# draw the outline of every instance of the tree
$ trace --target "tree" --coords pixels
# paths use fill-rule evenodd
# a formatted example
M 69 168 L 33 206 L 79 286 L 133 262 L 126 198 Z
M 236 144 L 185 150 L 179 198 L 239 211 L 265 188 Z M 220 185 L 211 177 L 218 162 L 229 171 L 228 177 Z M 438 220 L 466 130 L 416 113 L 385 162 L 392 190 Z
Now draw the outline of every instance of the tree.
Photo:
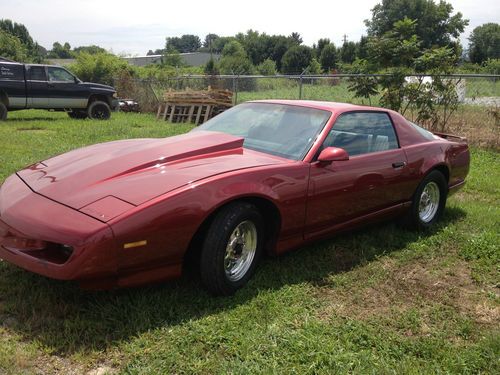
M 326 45 L 331 44 L 331 43 L 330 39 L 326 38 L 322 38 L 318 40 L 316 51 L 316 56 L 319 58 L 321 55 L 323 49 Z
M 469 57 L 471 62 L 480 64 L 489 59 L 500 59 L 500 24 L 496 23 L 487 23 L 477 27 L 473 30 L 469 39 Z
M 17 38 L 20 42 L 26 49 L 26 55 L 23 61 L 30 62 L 35 62 L 40 63 L 43 59 L 40 53 L 40 49 L 38 43 L 34 42 L 27 29 L 23 24 L 13 22 L 8 19 L 0 19 L 0 29 L 9 34 Z
M 189 34 L 185 34 L 180 37 L 166 37 L 166 47 L 167 51 L 170 50 L 175 50 L 181 53 L 196 52 L 201 46 L 201 41 L 198 36 Z
M 291 38 L 281 35 L 274 35 L 270 37 L 269 48 L 269 58 L 276 62 L 277 70 L 282 72 L 282 67 L 281 65 L 284 54 L 296 43 Z
M 74 54 L 85 52 L 90 54 L 105 53 L 106 51 L 105 49 L 96 45 L 91 45 L 87 46 L 80 46 L 73 49 Z
M 73 57 L 70 44 L 66 42 L 63 46 L 60 42 L 55 42 L 51 51 L 49 51 L 48 56 L 50 58 L 68 59 L 72 57 Z
M 419 54 L 421 42 L 415 33 L 417 22 L 407 18 L 395 22 L 392 29 L 386 32 L 381 37 L 370 37 L 368 44 L 368 50 L 369 60 L 374 66 L 379 68 L 400 67 L 411 67 L 414 60 Z
M 340 59 L 343 63 L 352 64 L 354 61 L 356 57 L 356 43 L 352 42 L 353 41 L 347 42 L 348 41 L 344 42 L 340 50 Z
M 311 62 L 308 67 L 307 69 L 307 73 L 310 74 L 316 75 L 317 74 L 321 74 L 321 65 L 316 58 L 312 58 Z
M 313 53 L 311 48 L 306 46 L 296 45 L 290 48 L 283 56 L 282 61 L 282 69 L 284 73 L 291 74 L 301 74 L 310 64 L 313 57 Z
M 20 40 L 16 37 L 8 33 L 3 30 L 0 30 L 0 56 L 15 61 L 22 62 L 26 60 L 28 53 L 26 46 L 22 44 Z
M 247 56 L 247 55 L 242 45 L 238 41 L 234 40 L 226 44 L 222 52 L 222 56 L 219 62 L 220 70 L 222 74 L 236 74 L 241 75 L 254 73 L 254 68 Z
M 434 46 L 449 46 L 453 39 L 458 38 L 468 24 L 468 20 L 463 18 L 462 14 L 459 12 L 453 15 L 453 6 L 445 1 L 441 0 L 437 3 L 432 0 L 382 0 L 382 2 L 376 5 L 372 10 L 372 16 L 371 20 L 364 20 L 368 30 L 368 35 L 372 37 L 380 37 L 392 29 L 395 22 L 407 18 L 411 19 L 416 21 L 415 33 L 420 40 L 422 48 L 430 48 Z
M 215 61 L 211 58 L 207 63 L 204 68 L 204 73 L 208 75 L 218 75 L 219 73 L 217 65 Z
M 300 33 L 296 32 L 292 32 L 291 36 L 290 34 L 290 39 L 291 39 L 298 45 L 302 44 L 303 41 L 301 36 Z
M 184 61 L 177 50 L 173 49 L 169 49 L 171 50 L 166 51 L 162 58 L 162 65 L 176 67 L 180 67 L 184 65 Z
M 358 43 L 356 45 L 356 57 L 360 59 L 367 59 L 368 57 L 368 43 L 369 39 L 367 36 L 363 35 L 360 39 Z
M 226 44 L 236 39 L 233 37 L 220 37 L 216 39 L 215 39 L 212 47 L 212 51 L 215 53 L 222 53 L 223 50 Z
M 275 75 L 277 73 L 276 62 L 270 59 L 266 59 L 260 64 L 257 67 L 259 74 L 267 76 Z
M 249 58 L 252 62 L 255 65 L 259 64 L 269 57 L 269 55 L 267 47 L 268 37 L 265 33 L 261 34 L 258 31 L 248 30 L 246 34 L 239 33 L 236 37 L 238 41 L 242 44 Z
M 217 39 L 221 38 L 216 34 L 211 33 L 206 35 L 203 43 L 203 47 L 209 50 L 214 47 L 214 43 Z
M 324 72 L 329 73 L 331 69 L 335 68 L 337 63 L 338 57 L 337 50 L 334 44 L 330 43 L 330 44 L 326 45 L 323 49 L 320 56 L 319 61 Z

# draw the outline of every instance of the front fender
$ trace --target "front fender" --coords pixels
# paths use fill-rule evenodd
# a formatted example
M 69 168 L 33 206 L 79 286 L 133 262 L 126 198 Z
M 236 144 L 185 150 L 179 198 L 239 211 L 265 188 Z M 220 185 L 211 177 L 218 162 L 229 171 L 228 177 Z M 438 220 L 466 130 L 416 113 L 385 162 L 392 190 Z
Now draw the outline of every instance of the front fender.
M 108 223 L 112 228 L 120 254 L 119 259 L 119 268 L 126 269 L 133 267 L 154 267 L 160 264 L 181 264 L 184 256 L 194 235 L 209 216 L 223 205 L 235 200 L 251 197 L 257 197 L 269 200 L 277 207 L 282 218 L 280 237 L 296 235 L 302 231 L 305 214 L 305 204 L 309 167 L 307 163 L 297 162 L 279 168 L 271 166 L 242 171 L 242 170 L 215 176 L 189 184 L 143 204 L 114 219 Z M 145 245 L 135 248 L 125 248 L 128 243 L 142 243 Z

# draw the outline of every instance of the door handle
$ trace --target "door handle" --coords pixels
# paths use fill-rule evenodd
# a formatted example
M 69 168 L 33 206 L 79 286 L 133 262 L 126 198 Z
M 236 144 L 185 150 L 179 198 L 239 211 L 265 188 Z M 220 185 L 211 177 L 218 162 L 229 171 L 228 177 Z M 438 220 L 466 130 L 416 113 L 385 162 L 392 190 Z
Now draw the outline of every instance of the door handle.
M 402 168 L 406 166 L 406 162 L 394 162 L 396 163 L 392 163 L 392 167 L 396 169 Z
M 52 88 L 56 86 L 55 85 L 50 83 L 48 83 L 48 87 Z

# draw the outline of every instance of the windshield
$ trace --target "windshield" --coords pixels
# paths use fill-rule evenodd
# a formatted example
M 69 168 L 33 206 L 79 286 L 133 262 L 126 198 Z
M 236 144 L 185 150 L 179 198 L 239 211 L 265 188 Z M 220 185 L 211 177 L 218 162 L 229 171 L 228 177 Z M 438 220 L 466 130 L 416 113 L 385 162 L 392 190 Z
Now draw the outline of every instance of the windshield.
M 202 130 L 222 132 L 244 138 L 244 147 L 255 150 L 295 160 L 301 160 L 305 155 L 320 132 L 330 118 L 331 112 L 299 106 L 265 103 L 244 103 L 225 111 L 192 131 Z

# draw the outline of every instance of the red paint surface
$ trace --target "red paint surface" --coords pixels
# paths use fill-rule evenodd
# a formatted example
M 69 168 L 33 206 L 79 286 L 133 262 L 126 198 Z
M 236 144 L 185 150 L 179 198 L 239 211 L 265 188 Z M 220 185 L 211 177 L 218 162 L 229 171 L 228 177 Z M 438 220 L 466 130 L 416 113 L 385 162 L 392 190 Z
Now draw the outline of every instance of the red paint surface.
M 300 101 L 267 101 L 275 103 L 311 107 L 331 111 L 333 115 L 303 161 L 293 161 L 243 148 L 243 139 L 220 133 L 196 132 L 163 139 L 144 139 L 109 142 L 73 151 L 33 165 L 8 178 L 0 189 L 0 258 L 34 272 L 53 278 L 78 280 L 86 287 L 130 286 L 169 279 L 180 276 L 184 256 L 194 235 L 203 223 L 224 204 L 239 199 L 257 199 L 273 204 L 281 216 L 269 252 L 281 253 L 313 240 L 377 220 L 399 214 L 407 208 L 414 191 L 425 174 L 437 166 L 449 170 L 450 193 L 462 185 L 469 169 L 469 151 L 465 141 L 451 137 L 427 141 L 397 113 L 389 110 L 401 148 L 351 157 L 347 160 L 324 163 L 315 159 L 325 138 L 340 114 L 351 111 L 379 111 L 383 109 L 336 103 Z M 63 244 L 73 247 L 73 252 L 63 264 L 57 263 L 41 249 L 48 244 Z M 145 240 L 147 245 L 125 249 L 123 244 Z M 398 169 L 391 167 L 394 162 L 405 162 L 405 166 Z

